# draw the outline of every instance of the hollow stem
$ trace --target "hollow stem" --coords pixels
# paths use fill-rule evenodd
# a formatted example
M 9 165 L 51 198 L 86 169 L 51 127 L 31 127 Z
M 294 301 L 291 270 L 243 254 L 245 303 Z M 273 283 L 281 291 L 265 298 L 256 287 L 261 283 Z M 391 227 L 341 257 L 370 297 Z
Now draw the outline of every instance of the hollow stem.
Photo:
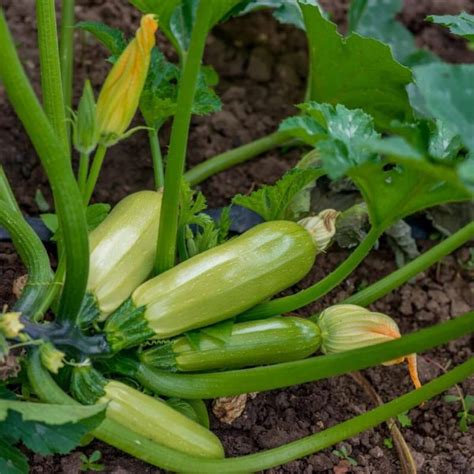
M 72 106 L 73 69 L 74 63 L 74 29 L 75 15 L 74 11 L 75 5 L 75 0 L 62 0 L 61 15 L 60 38 L 60 65 L 62 82 L 63 98 L 66 114 L 67 115 Z M 70 126 L 66 121 L 66 131 L 69 144 Z
M 289 142 L 287 134 L 278 131 L 232 150 L 222 153 L 199 164 L 187 171 L 184 175 L 191 186 L 196 185 L 213 175 L 225 170 L 231 167 L 244 162 L 267 151 Z
M 185 60 L 179 85 L 177 104 L 177 112 L 173 121 L 165 180 L 164 192 L 160 220 L 160 229 L 157 246 L 157 257 L 155 267 L 155 272 L 160 273 L 172 267 L 175 263 L 180 190 L 184 169 L 191 116 L 194 97 L 212 11 L 206 1 L 200 1 L 197 8 L 196 17 L 191 37 L 189 52 Z
M 89 256 L 87 227 L 83 203 L 72 169 L 70 160 L 65 149 L 51 125 L 38 100 L 26 76 L 19 59 L 2 10 L 0 8 L 0 76 L 11 103 L 24 126 L 40 158 L 50 183 L 61 228 L 66 260 L 66 275 L 57 318 L 75 321 L 85 293 L 88 275 Z
M 162 188 L 164 185 L 164 169 L 162 156 L 160 144 L 158 134 L 160 129 L 150 129 L 148 133 L 153 165 L 154 175 L 155 188 L 158 189 Z
M 20 298 L 16 303 L 14 307 L 15 310 L 21 312 L 28 317 L 33 315 L 37 304 L 43 299 L 45 294 L 50 286 L 53 276 L 47 251 L 39 238 L 20 213 L 13 209 L 5 202 L 0 199 L 0 222 L 2 226 L 6 228 L 10 235 L 14 245 L 28 271 L 28 280 Z
M 43 103 L 45 112 L 56 134 L 67 152 L 69 152 L 65 108 L 62 83 L 56 20 L 55 4 L 54 0 L 36 0 L 36 13 L 38 29 L 38 37 L 41 71 L 41 80 Z
M 303 360 L 260 367 L 211 373 L 193 374 L 174 373 L 152 369 L 131 359 L 117 357 L 107 363 L 111 370 L 135 378 L 145 387 L 159 394 L 173 397 L 207 399 L 282 388 L 292 385 L 305 383 L 339 375 L 377 365 L 389 360 L 396 359 L 408 354 L 422 352 L 473 332 L 474 328 L 474 312 L 470 312 L 454 320 L 412 333 L 394 341 L 332 355 L 313 357 Z
M 272 316 L 296 310 L 315 301 L 325 295 L 343 281 L 360 264 L 370 251 L 384 230 L 373 227 L 366 237 L 345 261 L 326 277 L 312 286 L 293 295 L 275 299 L 269 302 L 258 305 L 239 316 L 237 320 L 242 321 L 257 319 L 261 319 Z
M 362 306 L 366 306 L 370 304 L 406 282 L 470 240 L 474 239 L 474 223 L 470 223 L 446 239 L 404 266 L 361 291 L 343 301 L 346 304 L 354 304 Z
M 95 188 L 103 163 L 106 154 L 107 148 L 103 145 L 99 145 L 94 156 L 91 167 L 89 175 L 85 186 L 84 197 L 84 202 L 87 207 Z
M 453 385 L 469 377 L 474 371 L 474 357 L 470 360 L 425 385 L 375 409 L 320 432 L 278 447 L 254 454 L 228 459 L 216 460 L 194 457 L 157 444 L 121 425 L 106 418 L 99 427 L 93 431 L 93 435 L 111 445 L 141 460 L 170 471 L 213 474 L 225 472 L 227 474 L 247 472 L 255 472 L 284 464 L 296 459 L 315 453 L 373 427 L 393 417 L 418 405 L 424 401 L 441 393 Z M 78 404 L 73 399 L 63 392 L 50 375 L 42 366 L 37 351 L 33 350 L 28 362 L 27 367 L 28 378 L 36 394 L 45 402 L 69 405 Z

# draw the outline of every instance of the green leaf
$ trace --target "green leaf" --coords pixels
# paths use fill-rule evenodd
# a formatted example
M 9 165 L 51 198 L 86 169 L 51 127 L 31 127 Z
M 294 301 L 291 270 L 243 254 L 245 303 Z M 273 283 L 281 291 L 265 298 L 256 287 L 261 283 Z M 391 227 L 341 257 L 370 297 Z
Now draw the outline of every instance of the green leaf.
M 100 203 L 96 203 L 88 206 L 86 212 L 86 216 L 88 227 L 89 232 L 95 229 L 99 224 L 103 222 L 109 213 L 111 208 L 110 204 Z
M 197 8 L 200 0 L 183 0 L 181 4 L 176 7 L 170 18 L 170 29 L 179 46 L 182 51 L 186 51 L 189 49 L 192 30 L 196 15 Z
M 321 169 L 312 168 L 310 169 L 294 169 L 285 174 L 279 181 L 273 185 L 267 185 L 262 187 L 248 196 L 236 195 L 232 202 L 252 210 L 260 215 L 267 221 L 282 219 L 287 218 L 287 210 L 293 200 L 307 185 L 316 180 L 325 173 Z
M 315 120 L 311 117 L 303 116 L 295 116 L 284 119 L 279 126 L 279 131 L 288 133 L 291 136 L 298 139 L 307 144 L 314 146 L 320 139 L 326 135 L 326 130 Z
M 398 415 L 397 414 L 397 418 L 399 422 L 402 427 L 410 427 L 412 426 L 412 422 L 406 412 Z
M 61 405 L 47 404 L 8 400 L 0 399 L 0 421 L 4 421 L 7 417 L 8 411 L 13 411 L 21 414 L 23 421 L 34 421 L 43 422 L 52 425 L 60 425 L 68 423 L 76 423 L 86 418 L 90 418 L 103 412 L 106 405 L 94 405 L 90 406 L 72 405 Z
M 201 423 L 194 409 L 191 404 L 187 401 L 182 399 L 173 397 L 166 400 L 166 404 L 175 410 L 179 412 L 188 418 L 198 423 Z
M 0 438 L 0 472 L 3 474 L 27 474 L 29 471 L 29 467 L 27 459 L 20 450 L 12 446 L 4 440 Z
M 58 219 L 56 214 L 50 213 L 44 213 L 46 214 L 41 214 L 40 217 L 44 225 L 54 234 L 58 231 L 59 225 Z
M 420 54 L 420 50 L 417 49 L 414 37 L 410 31 L 401 23 L 397 19 L 398 13 L 402 10 L 403 4 L 402 0 L 392 0 L 388 2 L 382 2 L 379 0 L 352 0 L 349 12 L 349 30 L 364 36 L 377 39 L 391 46 L 394 57 L 400 62 L 404 64 L 408 61 L 412 61 L 415 54 Z M 426 51 L 421 51 L 424 54 L 430 54 Z M 432 60 L 437 59 L 431 54 Z
M 442 25 L 449 28 L 450 32 L 457 35 L 462 36 L 470 40 L 474 40 L 474 16 L 468 13 L 463 11 L 458 15 L 432 15 L 427 17 L 426 20 L 434 23 Z
M 474 65 L 429 64 L 424 66 L 415 67 L 414 71 L 418 92 L 423 99 L 425 108 L 435 118 L 449 125 L 450 129 L 460 135 L 464 143 L 470 150 L 474 152 L 474 136 L 472 132 L 474 125 Z
M 38 404 L 26 402 L 6 401 L 0 401 L 0 416 L 3 421 L 0 425 L 0 434 L 3 439 L 7 437 L 12 443 L 20 441 L 31 450 L 42 455 L 57 454 L 66 454 L 79 445 L 84 436 L 98 426 L 103 420 L 105 412 L 105 405 L 98 405 L 87 407 L 75 405 L 71 406 Z
M 212 326 L 206 327 L 201 330 L 202 333 L 217 340 L 225 345 L 229 340 L 231 336 L 235 321 L 234 319 L 228 319 Z
M 90 33 L 110 51 L 114 57 L 118 57 L 127 46 L 127 42 L 123 33 L 120 29 L 113 28 L 101 22 L 95 21 L 82 21 L 76 24 L 76 28 L 81 29 Z
M 40 188 L 37 188 L 35 195 L 35 201 L 37 205 L 40 212 L 47 212 L 50 208 L 50 206 Z
M 339 34 L 335 24 L 325 19 L 318 8 L 310 5 L 302 5 L 309 45 L 310 59 L 310 76 L 311 80 L 310 99 L 321 103 L 342 104 L 351 109 L 360 108 L 371 115 L 378 127 L 389 128 L 392 120 L 409 121 L 413 118 L 406 89 L 412 78 L 410 70 L 394 60 L 389 46 L 371 38 L 366 38 L 354 33 L 346 39 Z
M 470 411 L 474 406 L 474 396 L 472 395 L 468 395 L 464 397 L 464 402 L 466 410 L 466 411 Z
M 434 126 L 434 130 L 431 135 L 429 145 L 429 155 L 441 161 L 446 160 L 452 160 L 456 158 L 463 147 L 463 144 L 460 136 L 447 124 L 439 120 L 437 120 Z

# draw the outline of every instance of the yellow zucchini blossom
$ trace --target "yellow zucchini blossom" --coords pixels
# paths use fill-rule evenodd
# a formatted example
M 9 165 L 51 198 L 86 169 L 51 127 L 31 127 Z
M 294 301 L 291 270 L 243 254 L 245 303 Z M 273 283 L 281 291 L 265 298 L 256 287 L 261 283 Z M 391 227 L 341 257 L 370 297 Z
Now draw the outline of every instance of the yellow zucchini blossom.
M 390 341 L 402 337 L 395 321 L 387 315 L 369 310 L 359 306 L 346 304 L 332 306 L 323 311 L 317 320 L 321 331 L 322 344 L 321 349 L 323 353 L 328 354 L 338 353 Z M 411 378 L 416 388 L 421 387 L 417 371 L 416 355 L 412 354 L 395 360 L 387 361 L 382 365 L 391 365 L 401 363 L 406 360 Z
M 158 25 L 154 15 L 149 14 L 142 17 L 140 27 L 137 31 L 135 38 L 130 42 L 110 71 L 102 88 L 97 101 L 97 122 L 102 144 L 109 147 L 121 138 L 131 122 L 138 106 L 141 93 L 146 79 L 150 61 L 151 51 L 155 43 L 155 35 Z
M 24 329 L 24 325 L 20 321 L 21 316 L 21 312 L 10 312 L 8 313 L 0 314 L 0 331 L 5 337 L 10 338 L 14 338 L 18 336 L 20 332 Z

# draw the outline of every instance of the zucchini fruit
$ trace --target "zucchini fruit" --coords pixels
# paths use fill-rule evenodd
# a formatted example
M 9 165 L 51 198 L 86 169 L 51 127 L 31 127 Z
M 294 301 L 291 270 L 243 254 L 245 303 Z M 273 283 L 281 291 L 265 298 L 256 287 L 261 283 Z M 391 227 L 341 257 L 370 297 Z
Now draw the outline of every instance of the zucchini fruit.
M 306 275 L 314 264 L 317 248 L 310 233 L 299 224 L 288 221 L 271 221 L 259 225 L 223 244 L 195 256 L 139 286 L 133 293 L 130 299 L 106 320 L 105 331 L 111 348 L 115 351 L 138 344 L 151 337 L 169 338 L 191 330 L 214 324 L 232 317 L 248 309 L 296 283 Z
M 148 277 L 152 270 L 155 258 L 156 243 L 158 235 L 162 193 L 153 191 L 141 191 L 128 196 L 118 203 L 104 221 L 90 233 L 90 266 L 86 297 L 83 303 L 80 319 L 82 324 L 89 322 L 95 319 L 102 320 L 119 307 L 144 280 Z
M 236 369 L 251 366 L 265 365 L 302 359 L 308 357 L 319 349 L 321 343 L 320 330 L 312 321 L 296 317 L 276 317 L 263 320 L 240 323 L 234 325 L 231 334 L 225 343 L 205 334 L 200 335 L 198 348 L 192 346 L 184 335 L 173 340 L 144 351 L 140 353 L 140 361 L 152 367 L 177 371 L 189 372 L 222 369 Z

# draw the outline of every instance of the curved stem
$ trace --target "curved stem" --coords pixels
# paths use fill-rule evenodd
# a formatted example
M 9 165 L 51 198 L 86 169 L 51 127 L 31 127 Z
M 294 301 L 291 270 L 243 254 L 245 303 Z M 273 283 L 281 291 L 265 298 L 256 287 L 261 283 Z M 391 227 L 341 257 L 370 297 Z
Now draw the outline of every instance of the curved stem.
M 382 279 L 344 300 L 342 303 L 366 306 L 377 300 L 394 289 L 397 288 L 447 255 L 448 255 L 468 241 L 474 239 L 474 223 L 470 223 L 446 239 L 401 268 Z
M 7 229 L 11 236 L 13 243 L 28 271 L 28 280 L 20 298 L 16 303 L 14 308 L 28 317 L 32 316 L 38 303 L 43 299 L 50 286 L 53 274 L 51 270 L 49 258 L 45 248 L 37 235 L 22 216 L 22 215 L 14 210 L 5 202 L 0 199 L 0 223 Z
M 167 165 L 164 190 L 160 220 L 160 230 L 157 245 L 157 256 L 155 266 L 155 272 L 160 273 L 170 268 L 175 264 L 180 190 L 184 169 L 190 123 L 195 92 L 207 35 L 212 9 L 205 0 L 201 0 L 197 8 L 196 17 L 191 37 L 189 52 L 185 60 L 180 81 L 177 102 L 177 112 L 173 121 Z
M 9 182 L 2 165 L 0 165 L 0 200 L 2 200 L 7 204 L 8 204 L 11 209 L 15 211 L 20 215 L 22 215 L 20 209 L 13 192 Z
M 87 207 L 95 188 L 103 163 L 107 149 L 104 145 L 99 145 L 94 156 L 92 164 L 88 178 L 85 187 L 84 198 L 84 202 Z
M 394 341 L 332 355 L 313 357 L 303 360 L 260 367 L 211 373 L 193 374 L 182 374 L 156 370 L 145 366 L 131 359 L 118 357 L 107 362 L 108 367 L 113 371 L 136 378 L 143 386 L 159 394 L 173 397 L 207 399 L 275 389 L 318 380 L 377 365 L 389 360 L 396 359 L 408 354 L 424 351 L 473 332 L 474 328 L 474 311 L 454 320 L 412 333 Z
M 152 157 L 154 174 L 155 188 L 158 189 L 162 188 L 164 185 L 164 171 L 162 155 L 160 146 L 158 132 L 159 134 L 159 129 L 152 129 L 147 131 L 148 133 L 150 146 Z
M 269 302 L 258 305 L 239 316 L 236 320 L 241 321 L 260 319 L 288 312 L 293 311 L 317 300 L 326 294 L 339 284 L 360 264 L 370 251 L 382 233 L 384 229 L 372 227 L 370 231 L 366 237 L 345 261 L 326 277 L 312 286 L 293 295 L 275 299 Z
M 75 0 L 62 0 L 61 13 L 60 42 L 60 63 L 64 103 L 66 112 L 71 109 L 72 105 L 73 68 L 74 64 L 74 28 L 75 14 L 74 10 L 75 6 Z M 69 144 L 70 126 L 67 122 L 66 125 L 66 130 L 68 142 Z
M 54 0 L 36 0 L 36 13 L 38 28 L 38 34 L 41 70 L 41 79 L 43 103 L 45 112 L 56 134 L 67 152 L 69 152 L 65 108 L 62 85 L 56 19 L 55 4 Z
M 323 431 L 279 447 L 262 452 L 235 458 L 216 460 L 194 457 L 154 443 L 119 424 L 107 419 L 92 433 L 99 439 L 144 461 L 167 470 L 178 472 L 187 472 L 211 474 L 253 472 L 277 466 L 319 451 L 366 430 L 418 405 L 424 401 L 437 395 L 474 373 L 474 357 L 466 362 L 422 387 L 370 411 Z M 73 404 L 74 400 L 62 391 L 42 366 L 36 350 L 28 363 L 28 376 L 33 389 L 42 400 L 52 403 Z
M 42 108 L 25 74 L 20 62 L 2 10 L 0 8 L 0 76 L 11 103 L 24 126 L 41 160 L 51 185 L 62 234 L 66 259 L 66 276 L 57 318 L 75 321 L 80 308 L 87 284 L 89 259 L 88 236 L 84 207 L 71 166 L 71 162 Z
M 282 145 L 289 141 L 288 135 L 283 132 L 276 131 L 266 136 L 232 150 L 222 153 L 199 164 L 187 171 L 184 176 L 192 187 L 200 183 L 211 176 L 250 159 L 265 152 Z

